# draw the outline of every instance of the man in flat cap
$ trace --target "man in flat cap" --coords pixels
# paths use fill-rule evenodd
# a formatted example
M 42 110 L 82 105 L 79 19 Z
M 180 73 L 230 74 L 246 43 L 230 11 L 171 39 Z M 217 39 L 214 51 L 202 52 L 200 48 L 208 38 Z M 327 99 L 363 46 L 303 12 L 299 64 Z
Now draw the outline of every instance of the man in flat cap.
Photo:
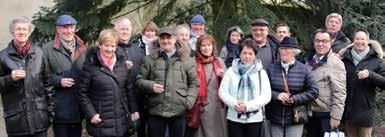
M 279 42 L 274 36 L 268 34 L 269 30 L 269 24 L 266 20 L 262 19 L 256 19 L 252 22 L 251 27 L 252 36 L 247 37 L 253 39 L 258 45 L 258 47 L 256 47 L 258 51 L 257 58 L 261 60 L 264 68 L 266 69 L 269 65 L 279 60 L 278 54 Z
M 79 106 L 79 102 L 77 98 L 77 90 L 75 86 L 78 81 L 79 73 L 83 65 L 85 57 L 86 48 L 83 41 L 75 34 L 77 22 L 72 16 L 68 15 L 62 15 L 58 17 L 56 24 L 56 32 L 54 40 L 44 45 L 43 50 L 46 57 L 45 62 L 48 66 L 52 75 L 52 79 L 56 96 L 55 97 L 55 109 L 54 107 L 55 116 L 53 120 L 53 130 L 56 137 L 80 137 L 81 135 L 82 127 L 81 123 L 82 119 L 81 111 Z
M 205 34 L 205 30 L 206 22 L 205 18 L 202 15 L 198 14 L 194 16 L 193 16 L 190 21 L 191 32 L 190 37 L 189 45 L 194 55 L 196 49 L 195 48 L 197 40 L 200 36 Z
M 169 137 L 184 137 L 186 126 L 186 110 L 190 110 L 195 102 L 197 96 L 198 82 L 194 59 L 190 57 L 189 51 L 188 47 L 180 45 L 176 40 L 174 29 L 168 27 L 160 29 L 158 36 L 159 36 L 158 42 L 155 46 L 150 55 L 145 57 L 136 81 L 137 86 L 147 95 L 146 101 L 148 104 L 148 129 L 150 137 L 164 137 L 166 132 L 166 128 L 169 127 Z

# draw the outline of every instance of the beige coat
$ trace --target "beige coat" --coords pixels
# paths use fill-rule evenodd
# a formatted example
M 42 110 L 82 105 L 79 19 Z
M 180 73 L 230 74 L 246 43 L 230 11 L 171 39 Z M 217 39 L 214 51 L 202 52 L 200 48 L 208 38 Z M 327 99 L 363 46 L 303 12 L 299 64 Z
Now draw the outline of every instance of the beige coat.
M 314 77 L 317 84 L 319 88 L 319 96 L 311 105 L 311 110 L 318 112 L 330 112 L 330 115 L 332 118 L 341 120 L 344 110 L 345 101 L 346 97 L 346 72 L 345 67 L 343 63 L 337 55 L 331 52 L 325 57 L 320 62 L 320 63 L 313 67 L 310 74 Z

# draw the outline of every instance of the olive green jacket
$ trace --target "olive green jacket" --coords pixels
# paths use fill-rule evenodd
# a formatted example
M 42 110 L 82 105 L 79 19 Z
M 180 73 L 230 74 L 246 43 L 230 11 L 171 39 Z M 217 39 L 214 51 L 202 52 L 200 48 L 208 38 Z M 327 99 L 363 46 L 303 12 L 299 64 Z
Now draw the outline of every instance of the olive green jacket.
M 139 88 L 146 94 L 146 98 L 147 108 L 150 115 L 160 116 L 165 117 L 170 117 L 179 116 L 185 114 L 186 110 L 191 109 L 196 100 L 198 88 L 199 84 L 196 69 L 195 60 L 189 56 L 189 52 L 188 47 L 182 45 L 178 43 L 175 45 L 176 49 L 176 53 L 168 59 L 166 54 L 161 52 L 159 45 L 154 45 L 150 55 L 145 57 L 139 74 L 138 74 L 136 83 Z M 164 85 L 164 92 L 160 93 L 155 93 L 152 86 L 156 83 Z

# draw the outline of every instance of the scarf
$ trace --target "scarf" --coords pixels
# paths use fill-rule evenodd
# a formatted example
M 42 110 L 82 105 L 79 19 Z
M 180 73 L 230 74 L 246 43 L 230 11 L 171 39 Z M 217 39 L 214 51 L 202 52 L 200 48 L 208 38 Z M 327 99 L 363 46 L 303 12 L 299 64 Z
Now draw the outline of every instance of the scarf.
M 17 53 L 23 57 L 26 57 L 27 54 L 30 46 L 30 42 L 31 41 L 27 40 L 24 46 L 20 47 L 16 45 L 12 42 L 13 45 L 16 50 Z
M 144 43 L 144 47 L 140 47 L 143 49 L 145 49 L 146 53 L 146 55 L 149 55 L 150 53 L 150 49 L 153 43 L 157 38 L 158 37 L 150 38 L 146 36 L 144 34 L 142 37 L 142 42 Z M 140 43 L 139 45 L 141 45 Z
M 295 58 L 293 61 L 285 63 L 282 61 L 281 60 L 281 65 L 283 69 L 284 69 L 286 74 L 288 74 L 289 67 L 295 63 Z
M 213 69 L 212 73 L 214 74 L 217 81 L 215 89 L 218 91 L 221 79 L 220 77 L 216 75 L 217 70 L 222 68 L 219 59 L 216 58 L 218 57 L 212 56 L 208 57 L 204 57 L 201 53 L 197 52 L 196 56 L 197 68 L 196 67 L 197 71 L 198 77 L 200 81 L 200 84 L 198 96 L 196 103 L 196 105 L 204 105 L 208 104 L 207 92 L 208 92 L 207 86 L 211 80 L 211 78 L 207 81 L 206 76 L 205 65 L 208 64 L 212 63 L 213 65 Z M 219 97 L 217 97 L 217 102 L 219 102 L 221 104 Z M 213 75 L 208 76 L 210 77 Z
M 356 65 L 369 53 L 370 49 L 368 46 L 365 50 L 360 53 L 357 53 L 357 52 L 354 47 L 353 50 L 352 48 L 351 52 L 354 65 Z
M 248 101 L 252 100 L 255 98 L 253 92 L 254 91 L 256 90 L 255 86 L 252 82 L 249 75 L 250 75 L 251 69 L 254 69 L 255 63 L 255 62 L 252 64 L 244 64 L 240 61 L 238 64 L 239 67 L 238 68 L 239 76 L 240 74 L 241 78 L 238 84 L 237 100 Z M 246 94 L 247 92 L 247 98 L 245 99 Z
M 103 64 L 107 66 L 112 72 L 113 70 L 113 68 L 116 62 L 116 56 L 114 56 L 111 60 L 110 58 L 106 56 L 100 51 L 101 58 L 103 62 Z
M 238 57 L 240 53 L 240 47 L 241 47 L 240 43 L 236 43 L 236 44 L 230 42 L 230 40 L 227 40 L 226 45 L 227 50 L 228 52 L 226 56 L 225 63 L 227 67 L 231 66 L 233 60 L 237 58 L 238 58 Z

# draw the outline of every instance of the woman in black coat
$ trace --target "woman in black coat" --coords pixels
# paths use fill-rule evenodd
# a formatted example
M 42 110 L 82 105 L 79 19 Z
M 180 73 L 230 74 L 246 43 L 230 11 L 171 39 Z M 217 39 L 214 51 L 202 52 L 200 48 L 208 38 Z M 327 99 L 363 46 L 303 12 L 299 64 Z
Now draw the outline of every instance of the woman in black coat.
M 98 47 L 92 48 L 87 52 L 87 58 L 80 77 L 79 88 L 79 95 L 82 109 L 86 115 L 87 121 L 87 129 L 88 133 L 95 137 L 123 137 L 128 136 L 129 116 L 130 112 L 137 112 L 134 98 L 132 97 L 131 92 L 127 90 L 128 88 L 127 80 L 129 71 L 125 62 L 125 53 L 121 50 L 117 48 L 118 37 L 115 30 L 109 29 L 110 30 L 105 30 L 100 33 L 99 40 L 100 45 Z

